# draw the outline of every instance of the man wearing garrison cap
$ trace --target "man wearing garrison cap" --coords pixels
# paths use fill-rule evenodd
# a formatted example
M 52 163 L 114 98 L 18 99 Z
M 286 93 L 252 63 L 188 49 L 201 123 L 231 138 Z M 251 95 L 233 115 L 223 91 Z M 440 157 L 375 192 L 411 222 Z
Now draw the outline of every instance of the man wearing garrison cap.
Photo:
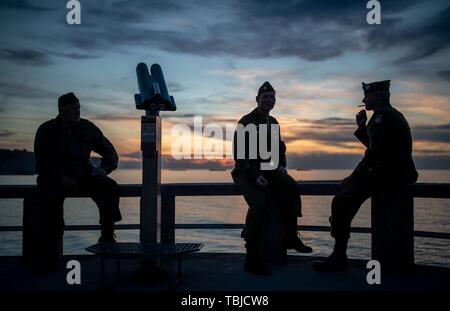
M 342 181 L 339 188 L 332 201 L 330 222 L 331 226 L 331 234 L 335 241 L 334 249 L 331 255 L 323 261 L 315 262 L 312 266 L 318 271 L 330 271 L 347 270 L 348 266 L 346 251 L 350 234 L 351 222 L 364 201 L 375 194 L 395 191 L 407 185 L 415 183 L 418 177 L 412 157 L 412 139 L 408 122 L 400 112 L 390 105 L 390 80 L 368 83 L 362 83 L 364 94 L 363 102 L 366 109 L 360 111 L 356 116 L 357 129 L 355 135 L 366 148 L 364 156 L 351 175 Z M 366 110 L 373 111 L 373 115 L 367 124 Z
M 301 215 L 301 201 L 297 183 L 293 178 L 288 175 L 286 168 L 286 147 L 279 134 L 273 134 L 273 126 L 279 126 L 277 120 L 269 114 L 275 105 L 276 93 L 270 82 L 265 81 L 259 89 L 256 98 L 257 107 L 251 112 L 240 119 L 234 137 L 234 151 L 235 167 L 232 173 L 233 181 L 242 192 L 249 207 L 246 218 L 244 231 L 242 235 L 246 242 L 246 255 L 244 267 L 246 271 L 261 275 L 267 275 L 271 272 L 262 261 L 259 251 L 259 240 L 262 230 L 262 221 L 265 216 L 264 211 L 268 202 L 272 201 L 276 202 L 280 211 L 286 230 L 283 247 L 287 249 L 294 249 L 299 252 L 312 252 L 311 248 L 303 244 L 297 235 L 297 217 Z M 277 153 L 278 164 L 272 158 L 264 159 L 260 156 L 258 148 L 257 157 L 252 157 L 250 152 L 251 146 L 261 146 L 260 135 L 255 135 L 251 140 L 249 132 L 239 136 L 239 128 L 256 127 L 256 132 L 260 132 L 267 128 L 267 144 L 269 148 L 278 142 L 279 149 L 270 150 Z M 269 169 L 262 169 L 263 165 L 269 163 L 274 166 Z M 269 192 L 273 199 L 269 200 Z M 273 141 L 275 136 L 278 141 Z M 240 157 L 240 153 L 246 156 Z
M 63 215 L 63 202 L 66 197 L 81 190 L 89 195 L 95 202 L 99 209 L 101 229 L 101 236 L 98 242 L 114 242 L 114 222 L 121 221 L 121 214 L 119 208 L 119 192 L 117 183 L 107 175 L 117 168 L 118 156 L 113 145 L 93 123 L 85 119 L 80 118 L 80 103 L 74 93 L 70 92 L 59 97 L 58 102 L 58 109 L 59 113 L 56 117 L 40 125 L 36 134 L 34 148 L 36 169 L 38 174 L 37 182 L 41 195 L 49 209 L 49 215 L 45 215 L 49 220 L 49 227 L 56 227 L 55 231 L 57 235 L 62 235 L 64 226 Z M 94 167 L 90 161 L 90 155 L 92 151 L 102 156 L 100 166 Z

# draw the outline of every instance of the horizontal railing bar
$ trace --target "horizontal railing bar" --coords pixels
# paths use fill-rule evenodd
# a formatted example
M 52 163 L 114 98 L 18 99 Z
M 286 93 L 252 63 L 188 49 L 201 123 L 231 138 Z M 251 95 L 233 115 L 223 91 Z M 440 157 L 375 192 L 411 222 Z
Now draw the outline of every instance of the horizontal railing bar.
M 161 185 L 161 196 L 222 196 L 241 195 L 241 193 L 233 183 L 170 183 Z M 418 183 L 412 186 L 413 196 L 417 198 L 450 198 L 450 183 Z M 301 195 L 315 195 L 319 196 L 326 195 L 334 195 L 339 185 L 339 181 L 300 181 L 299 184 Z M 30 195 L 38 188 L 34 185 L 0 185 L 0 199 L 20 199 Z M 142 185 L 134 184 L 123 184 L 119 186 L 121 197 L 139 197 L 142 193 Z M 88 197 L 87 193 L 80 193 L 72 197 Z
M 442 239 L 450 239 L 450 233 L 441 232 L 437 232 L 419 231 L 414 231 L 414 236 L 417 237 L 431 238 Z
M 201 230 L 234 229 L 241 229 L 245 226 L 242 224 L 213 224 L 175 224 L 175 229 L 197 229 Z M 421 231 L 414 231 L 414 236 L 427 238 L 450 239 L 450 233 Z M 100 225 L 65 225 L 65 231 L 84 231 L 99 230 L 101 229 Z M 311 226 L 303 225 L 298 227 L 299 230 L 313 232 L 330 232 L 330 226 Z M 114 227 L 118 230 L 136 230 L 140 228 L 140 224 L 119 224 Z M 0 232 L 13 232 L 22 231 L 23 227 L 21 226 L 0 226 Z M 371 233 L 371 228 L 363 227 L 355 227 L 350 229 L 352 233 Z

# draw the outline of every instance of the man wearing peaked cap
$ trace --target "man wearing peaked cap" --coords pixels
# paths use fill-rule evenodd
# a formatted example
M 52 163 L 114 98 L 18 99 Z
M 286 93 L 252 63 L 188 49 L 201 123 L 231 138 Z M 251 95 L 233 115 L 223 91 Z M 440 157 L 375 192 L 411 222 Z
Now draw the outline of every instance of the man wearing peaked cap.
M 367 94 L 371 94 L 379 92 L 385 92 L 389 93 L 390 84 L 390 80 L 383 80 L 385 81 L 380 81 L 367 84 L 363 82 L 362 83 L 363 90 L 365 95 Z
M 361 83 L 364 94 L 363 102 L 366 109 L 360 111 L 356 116 L 357 129 L 355 135 L 367 149 L 363 158 L 351 174 L 341 182 L 339 189 L 332 201 L 330 222 L 331 226 L 331 234 L 335 241 L 334 249 L 331 255 L 323 261 L 316 262 L 312 265 L 316 271 L 331 271 L 346 270 L 348 266 L 346 251 L 350 234 L 351 222 L 364 201 L 376 194 L 380 194 L 401 189 L 405 186 L 416 182 L 418 175 L 412 157 L 412 139 L 408 122 L 400 112 L 390 105 L 390 80 L 367 83 Z M 373 115 L 367 124 L 366 110 L 373 111 Z
M 267 92 L 275 92 L 275 91 L 271 84 L 267 81 L 265 81 L 260 87 L 258 90 L 258 95 L 259 97 L 262 93 Z
M 43 218 L 50 218 L 57 222 L 48 225 L 59 227 L 55 230 L 58 235 L 62 235 L 64 226 L 63 215 L 63 203 L 66 197 L 81 190 L 89 194 L 98 206 L 100 215 L 101 233 L 99 242 L 115 242 L 114 233 L 114 223 L 122 219 L 119 207 L 119 188 L 116 182 L 107 175 L 117 168 L 118 162 L 118 155 L 113 145 L 103 134 L 100 129 L 91 122 L 80 117 L 80 102 L 73 92 L 59 96 L 58 103 L 58 114 L 55 118 L 41 124 L 36 132 L 34 148 L 36 170 L 38 174 L 37 183 L 42 197 L 49 209 L 51 215 L 43 215 Z M 99 167 L 94 167 L 90 161 L 90 155 L 92 151 L 102 156 Z
M 267 203 L 271 201 L 268 195 L 275 197 L 275 202 L 279 203 L 279 207 L 286 231 L 284 238 L 284 243 L 280 248 L 289 249 L 294 249 L 299 252 L 305 253 L 312 252 L 311 248 L 303 244 L 297 235 L 297 217 L 301 215 L 301 200 L 297 183 L 286 171 L 286 147 L 279 134 L 274 133 L 274 127 L 279 129 L 279 122 L 269 114 L 276 102 L 276 92 L 272 85 L 267 81 L 260 86 L 256 97 L 257 107 L 250 113 L 240 118 L 234 137 L 234 151 L 235 167 L 232 173 L 233 181 L 242 192 L 249 207 L 245 222 L 245 228 L 242 235 L 246 242 L 247 252 L 244 267 L 246 271 L 261 275 L 267 275 L 271 272 L 262 262 L 259 245 L 262 228 L 262 222 Z M 278 162 L 269 170 L 263 169 L 265 165 L 276 161 L 272 158 L 263 159 L 258 152 L 257 158 L 253 158 L 249 150 L 254 142 L 256 147 L 261 145 L 260 136 L 258 135 L 252 139 L 245 133 L 240 136 L 239 129 L 241 125 L 244 132 L 248 128 L 255 127 L 257 132 L 262 131 L 265 126 L 267 130 L 267 143 L 269 147 L 275 145 L 274 136 L 278 141 L 278 149 L 273 151 L 278 154 Z M 242 152 L 245 156 L 241 158 L 238 153 Z

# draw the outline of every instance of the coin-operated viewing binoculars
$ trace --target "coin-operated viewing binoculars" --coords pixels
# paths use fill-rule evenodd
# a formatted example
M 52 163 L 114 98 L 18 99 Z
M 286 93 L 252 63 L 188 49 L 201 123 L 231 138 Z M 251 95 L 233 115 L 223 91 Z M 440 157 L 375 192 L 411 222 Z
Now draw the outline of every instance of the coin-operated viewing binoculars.
M 175 212 L 169 214 L 167 210 L 162 215 L 161 206 L 161 158 L 162 150 L 161 146 L 162 136 L 161 118 L 158 111 L 176 111 L 176 105 L 173 97 L 169 95 L 161 67 L 157 64 L 151 65 L 150 74 L 146 63 L 139 63 L 136 68 L 138 87 L 139 94 L 134 94 L 136 108 L 140 110 L 145 110 L 145 115 L 141 115 L 141 136 L 142 166 L 142 192 L 140 210 L 140 242 L 144 244 L 153 244 L 163 242 L 173 243 L 175 238 L 174 234 L 170 235 L 162 235 L 162 219 L 165 219 L 163 223 L 174 223 L 175 219 Z M 151 260 L 144 260 L 142 268 L 154 267 L 156 263 Z
M 139 63 L 136 68 L 138 87 L 140 94 L 134 94 L 136 109 L 142 110 L 146 110 L 155 112 L 160 111 L 176 111 L 176 105 L 173 96 L 169 95 L 166 84 L 161 67 L 157 64 L 153 64 L 150 69 L 150 75 L 147 66 L 145 63 Z

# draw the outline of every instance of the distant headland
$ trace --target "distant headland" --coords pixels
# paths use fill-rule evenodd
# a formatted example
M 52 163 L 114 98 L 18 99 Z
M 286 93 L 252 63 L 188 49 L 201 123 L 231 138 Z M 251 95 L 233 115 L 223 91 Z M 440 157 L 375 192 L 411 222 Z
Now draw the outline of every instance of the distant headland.
M 26 150 L 21 150 L 13 149 L 15 150 L 0 149 L 0 175 L 31 175 L 36 174 L 35 166 L 34 161 L 34 153 Z

